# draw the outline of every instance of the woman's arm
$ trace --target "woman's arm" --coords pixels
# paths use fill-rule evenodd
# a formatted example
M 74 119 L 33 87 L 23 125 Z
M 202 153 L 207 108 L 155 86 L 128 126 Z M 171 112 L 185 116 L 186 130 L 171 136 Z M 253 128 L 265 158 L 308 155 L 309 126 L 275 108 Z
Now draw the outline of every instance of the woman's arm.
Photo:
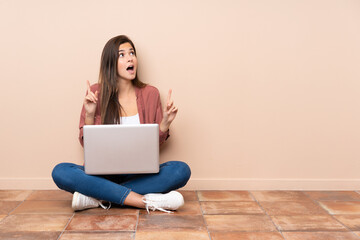
M 174 101 L 171 99 L 171 95 L 172 91 L 170 88 L 168 95 L 166 104 L 163 109 L 163 117 L 159 127 L 162 132 L 166 132 L 169 128 L 172 122 L 175 118 L 178 111 L 178 108 L 174 105 Z
M 97 117 L 96 114 L 98 106 L 98 86 L 94 85 L 90 87 L 90 84 L 88 80 L 87 82 L 87 91 L 80 116 L 79 131 L 79 140 L 82 146 L 83 146 L 83 126 L 86 125 L 92 125 L 97 124 L 97 120 L 101 120 L 100 117 Z
M 159 141 L 160 145 L 166 141 L 170 135 L 169 134 L 169 128 L 171 123 L 174 119 L 176 115 L 177 111 L 177 108 L 173 107 L 173 103 L 171 100 L 171 89 L 169 92 L 170 94 L 167 99 L 166 106 L 162 108 L 159 91 L 155 88 L 157 90 L 153 92 L 154 94 L 154 98 L 153 98 L 156 102 L 156 106 L 155 123 L 159 123 Z

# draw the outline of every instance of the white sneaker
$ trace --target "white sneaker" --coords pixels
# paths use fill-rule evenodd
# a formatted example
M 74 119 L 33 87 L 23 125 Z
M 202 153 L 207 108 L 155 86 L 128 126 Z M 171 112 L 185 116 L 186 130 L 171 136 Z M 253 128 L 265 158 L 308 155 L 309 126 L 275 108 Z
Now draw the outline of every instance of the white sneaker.
M 164 194 L 158 194 L 160 193 L 154 194 L 148 194 L 144 195 L 143 201 L 146 205 L 147 212 L 149 213 L 149 209 L 154 211 L 157 210 L 163 211 L 164 212 L 171 213 L 173 212 L 167 210 L 175 210 L 179 208 L 184 205 L 184 199 L 182 195 L 179 192 L 175 191 L 171 191 L 171 192 Z
M 107 207 L 102 204 L 101 201 L 98 200 L 94 198 L 86 196 L 78 192 L 74 192 L 72 202 L 72 208 L 76 211 L 92 208 L 96 208 L 100 206 L 104 209 L 108 209 L 111 207 L 111 203 L 110 202 L 108 207 Z

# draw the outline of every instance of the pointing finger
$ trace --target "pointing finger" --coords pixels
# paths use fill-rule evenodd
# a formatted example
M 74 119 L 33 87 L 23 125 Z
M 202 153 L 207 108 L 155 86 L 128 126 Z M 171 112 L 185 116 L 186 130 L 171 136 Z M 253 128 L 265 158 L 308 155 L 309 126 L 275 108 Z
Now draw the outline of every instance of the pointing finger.
M 167 103 L 169 103 L 171 99 L 172 89 L 169 89 L 167 101 Z
M 88 79 L 87 82 L 87 89 L 89 94 L 91 91 L 90 87 L 90 83 Z

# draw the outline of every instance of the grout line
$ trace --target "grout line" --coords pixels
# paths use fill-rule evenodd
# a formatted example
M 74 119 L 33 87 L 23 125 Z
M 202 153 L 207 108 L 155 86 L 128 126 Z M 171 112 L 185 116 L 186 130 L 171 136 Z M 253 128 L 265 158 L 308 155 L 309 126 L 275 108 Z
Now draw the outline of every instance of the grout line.
M 3 215 L 7 215 L 2 219 L 0 221 L 0 222 L 4 221 L 7 218 L 19 207 L 20 207 L 20 205 L 24 203 L 27 198 L 35 191 L 33 190 L 31 190 L 29 194 L 24 198 L 25 199 L 21 201 L 11 200 L 11 202 L 19 202 L 19 204 L 8 213 L 7 214 L 3 214 Z M 19 191 L 21 191 L 20 189 Z M 5 200 L 4 202 L 6 202 Z
M 198 190 L 195 190 L 195 193 L 197 201 L 200 202 L 198 195 Z
M 360 236 L 359 236 L 352 231 L 351 232 L 352 234 L 359 239 L 360 239 Z
M 23 201 L 19 201 L 21 202 L 13 209 L 8 213 L 8 216 L 12 215 L 13 212 L 21 205 L 26 201 L 24 199 Z
M 17 201 L 20 202 L 20 203 L 6 215 L 10 216 L 21 204 L 23 204 L 26 200 L 34 191 L 35 190 L 31 190 L 31 192 L 24 198 L 25 199 L 21 201 Z M 14 202 L 17 202 L 15 199 Z
M 334 217 L 335 213 L 334 215 L 329 212 L 326 208 L 322 207 L 318 200 L 312 199 L 309 195 L 305 193 L 305 191 L 302 192 L 308 197 L 317 205 L 321 208 L 334 220 L 344 227 L 345 227 L 346 230 L 358 238 L 360 237 L 358 236 L 354 233 L 354 232 L 341 222 L 337 219 Z M 336 232 L 341 232 L 341 230 L 335 230 L 335 232 L 338 231 Z
M 247 191 L 250 195 L 253 200 L 253 201 L 258 202 L 258 201 L 252 193 L 252 191 L 248 190 L 250 191 Z
M 75 211 L 73 214 L 69 219 L 63 230 L 63 232 L 62 230 L 59 236 L 58 236 L 57 240 L 59 240 L 65 231 L 68 226 L 75 215 Z
M 133 238 L 133 240 L 137 239 L 136 238 L 137 228 L 139 223 L 140 217 L 140 210 L 138 210 L 137 217 L 137 219 L 134 233 Z
M 201 214 L 202 217 L 205 225 L 206 227 L 207 232 L 209 237 L 209 240 L 212 240 L 210 232 L 208 228 L 208 226 L 205 219 L 203 210 L 201 205 L 201 201 L 199 199 L 198 192 L 196 189 L 195 193 L 197 198 L 197 200 L 200 206 Z
M 283 238 L 283 239 L 287 240 L 286 239 L 283 235 L 282 232 L 273 221 L 271 217 L 270 216 L 260 203 L 255 197 L 252 193 L 253 192 L 249 191 L 248 192 L 250 195 L 255 201 L 264 212 L 265 214 L 270 220 L 275 227 L 275 228 L 280 234 Z
M 36 190 L 31 190 L 31 192 L 25 197 L 24 201 L 28 199 L 35 191 Z
M 14 209 L 13 209 L 7 214 L 8 216 L 12 215 L 13 212 L 21 205 L 23 205 L 21 204 L 25 201 L 20 202 Z

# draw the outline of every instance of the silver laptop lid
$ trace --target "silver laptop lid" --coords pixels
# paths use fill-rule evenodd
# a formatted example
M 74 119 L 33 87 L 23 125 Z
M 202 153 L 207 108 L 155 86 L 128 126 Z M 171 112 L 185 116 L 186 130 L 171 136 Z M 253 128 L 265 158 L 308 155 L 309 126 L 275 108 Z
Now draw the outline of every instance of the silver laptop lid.
M 84 151 L 85 173 L 94 175 L 109 174 L 153 173 L 159 172 L 159 128 L 158 124 L 141 124 L 139 125 L 85 125 L 83 129 L 84 133 Z

